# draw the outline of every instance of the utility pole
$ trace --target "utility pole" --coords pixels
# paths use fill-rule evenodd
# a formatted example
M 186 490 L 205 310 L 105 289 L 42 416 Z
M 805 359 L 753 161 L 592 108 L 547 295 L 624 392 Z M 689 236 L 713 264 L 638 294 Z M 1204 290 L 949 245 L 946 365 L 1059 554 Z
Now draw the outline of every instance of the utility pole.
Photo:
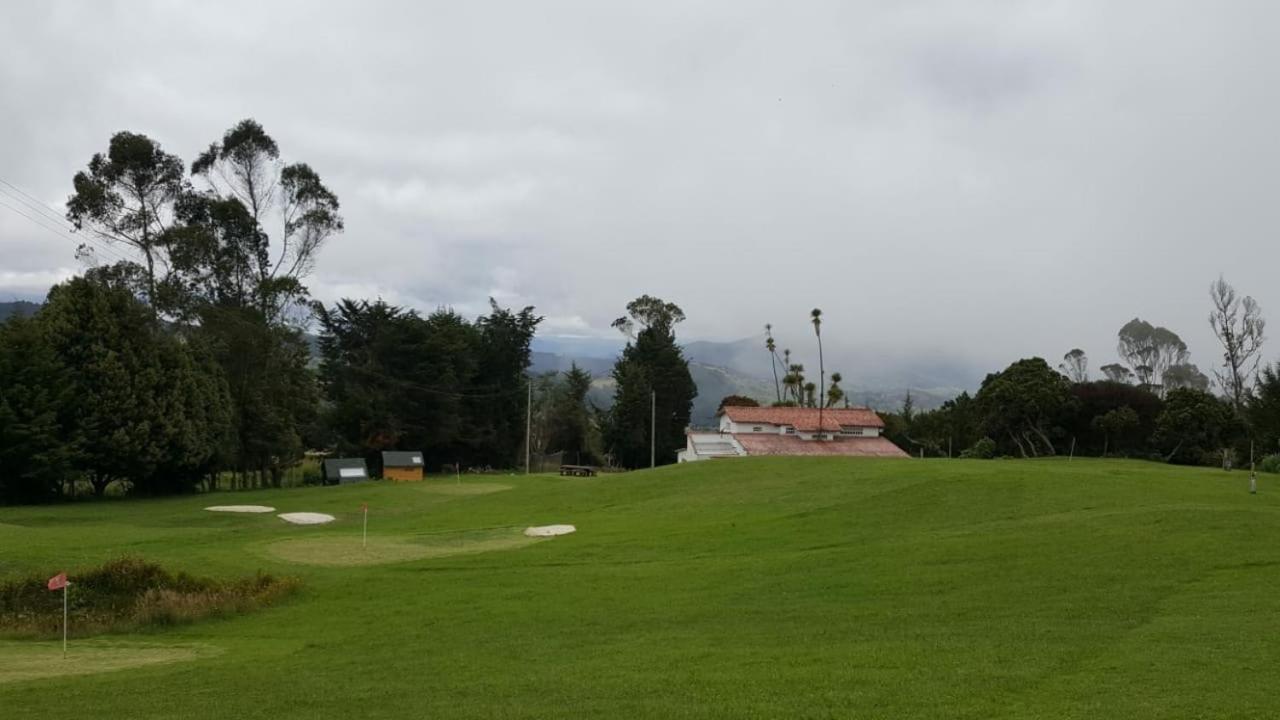
M 526 428 L 526 475 L 530 474 L 531 456 L 531 428 L 532 406 L 532 393 L 533 387 L 532 378 L 527 378 L 528 388 Z
M 656 467 L 656 391 L 651 390 L 651 468 Z

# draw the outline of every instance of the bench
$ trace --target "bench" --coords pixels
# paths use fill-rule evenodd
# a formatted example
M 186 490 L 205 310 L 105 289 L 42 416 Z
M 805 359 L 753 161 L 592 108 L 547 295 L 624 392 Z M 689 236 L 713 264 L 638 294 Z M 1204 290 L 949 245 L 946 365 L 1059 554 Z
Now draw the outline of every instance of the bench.
M 561 465 L 559 471 L 560 476 L 590 477 L 598 475 L 596 468 L 590 466 L 570 465 Z

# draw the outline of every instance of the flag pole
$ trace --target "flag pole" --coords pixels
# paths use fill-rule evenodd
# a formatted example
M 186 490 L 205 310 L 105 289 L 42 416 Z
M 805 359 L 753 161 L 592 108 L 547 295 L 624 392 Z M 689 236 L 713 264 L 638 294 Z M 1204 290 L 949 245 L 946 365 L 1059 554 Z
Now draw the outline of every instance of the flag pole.
M 68 587 L 70 583 L 68 582 L 63 585 L 63 631 L 63 655 L 65 659 L 67 649 L 68 621 Z
M 366 502 L 363 507 L 363 517 L 362 540 L 362 549 L 367 549 L 367 530 L 368 508 Z

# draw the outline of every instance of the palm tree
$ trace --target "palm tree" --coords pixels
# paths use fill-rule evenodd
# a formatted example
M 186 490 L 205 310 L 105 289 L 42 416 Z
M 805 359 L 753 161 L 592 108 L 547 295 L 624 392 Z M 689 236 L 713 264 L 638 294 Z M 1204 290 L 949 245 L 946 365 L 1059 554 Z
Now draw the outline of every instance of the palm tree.
M 819 387 L 825 387 L 825 373 L 821 334 L 820 332 L 822 311 L 818 308 L 814 308 L 811 312 L 811 318 L 818 344 L 820 364 L 820 372 Z M 823 421 L 823 408 L 826 402 L 819 402 L 819 437 L 822 433 Z
M 831 384 L 827 391 L 826 407 L 834 407 L 836 403 L 842 399 L 846 399 L 844 392 L 838 385 L 842 380 L 842 375 L 838 372 L 833 372 Z
M 771 363 L 775 385 L 775 390 L 778 403 L 782 400 L 777 370 L 777 358 L 776 345 L 771 333 L 771 324 L 765 324 L 766 336 L 766 348 L 769 352 L 771 357 Z
M 789 367 L 789 374 L 791 378 L 791 391 L 793 400 L 797 406 L 803 406 L 804 368 L 803 364 L 791 364 Z

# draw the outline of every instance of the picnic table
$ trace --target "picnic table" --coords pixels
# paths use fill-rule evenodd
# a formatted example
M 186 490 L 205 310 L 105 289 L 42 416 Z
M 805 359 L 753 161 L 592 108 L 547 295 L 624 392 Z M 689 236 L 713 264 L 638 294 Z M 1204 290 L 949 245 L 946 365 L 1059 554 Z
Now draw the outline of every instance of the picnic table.
M 597 475 L 597 469 L 591 466 L 571 465 L 561 465 L 558 473 L 562 476 L 589 477 Z

